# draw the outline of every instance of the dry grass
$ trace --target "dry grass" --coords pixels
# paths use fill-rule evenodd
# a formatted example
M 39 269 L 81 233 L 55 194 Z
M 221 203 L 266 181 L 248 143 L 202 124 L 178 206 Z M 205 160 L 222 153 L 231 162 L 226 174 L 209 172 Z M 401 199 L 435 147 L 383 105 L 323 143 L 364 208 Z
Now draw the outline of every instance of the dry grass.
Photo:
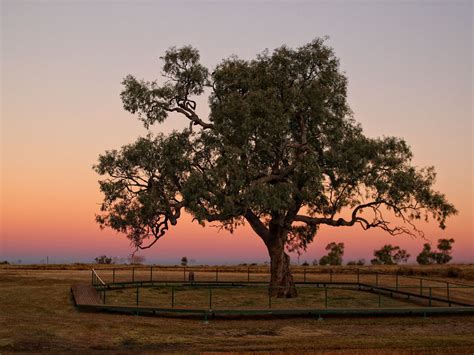
M 156 287 L 144 287 L 139 289 L 139 305 L 144 307 L 171 308 L 173 299 L 175 308 L 192 309 L 211 309 L 215 310 L 228 309 L 238 310 L 259 309 L 310 309 L 325 308 L 326 302 L 324 288 L 304 287 L 298 287 L 298 298 L 282 299 L 275 298 L 269 299 L 267 287 L 221 288 L 200 288 L 175 286 L 172 291 L 171 287 L 158 286 Z M 378 308 L 379 297 L 375 294 L 346 289 L 327 289 L 328 308 Z M 111 305 L 136 306 L 137 290 L 132 288 L 108 291 L 106 297 L 106 303 Z M 390 308 L 399 307 L 417 307 L 418 305 L 404 299 L 398 299 L 382 296 L 381 300 L 382 306 Z
M 362 318 L 327 318 L 322 321 L 312 318 L 287 318 L 215 319 L 204 325 L 200 318 L 166 318 L 87 313 L 78 312 L 73 306 L 70 294 L 70 285 L 77 282 L 90 282 L 89 270 L 44 270 L 8 267 L 0 269 L 0 352 L 16 351 L 57 352 L 73 351 L 81 353 L 100 351 L 113 353 L 146 352 L 255 351 L 289 351 L 298 353 L 320 351 L 324 353 L 339 351 L 346 354 L 429 353 L 471 354 L 474 349 L 474 316 Z
M 397 269 L 378 267 L 373 269 L 365 268 L 360 270 L 359 277 L 354 268 L 334 268 L 332 273 L 328 273 L 330 269 L 318 267 L 319 268 L 307 268 L 305 274 L 302 268 L 294 270 L 294 281 L 329 282 L 358 282 L 396 288 L 397 283 L 399 290 L 411 292 L 427 296 L 431 293 L 433 297 L 448 298 L 466 303 L 473 303 L 474 297 L 474 287 L 466 288 L 461 284 L 466 283 L 474 284 L 468 280 L 450 277 L 436 277 L 420 282 L 419 276 L 405 275 L 408 273 L 393 273 Z M 134 269 L 121 267 L 115 269 L 110 267 L 97 270 L 100 276 L 106 283 L 117 282 L 144 281 L 166 281 L 187 280 L 190 268 L 160 267 L 138 267 Z M 265 308 L 268 304 L 267 292 L 265 286 L 253 289 L 227 290 L 221 289 L 213 291 L 213 308 Z M 268 268 L 251 268 L 249 273 L 247 268 L 237 268 L 221 267 L 217 268 L 218 274 L 215 267 L 192 267 L 196 281 L 224 281 L 243 282 L 249 281 L 269 282 Z M 330 307 L 348 308 L 361 307 L 378 307 L 378 296 L 354 291 L 330 290 Z M 322 289 L 301 287 L 299 300 L 276 300 L 273 304 L 273 308 L 313 308 L 324 307 L 324 297 Z M 176 289 L 176 301 L 180 306 L 190 308 L 194 307 L 203 308 L 208 304 L 208 290 L 186 290 Z M 140 299 L 147 305 L 169 306 L 171 298 L 170 289 L 162 289 L 158 291 L 142 289 Z M 110 302 L 120 304 L 130 304 L 135 302 L 134 290 L 126 292 L 111 292 L 107 298 Z M 401 307 L 414 306 L 412 302 L 383 297 L 382 302 L 385 307 Z M 439 265 L 435 270 L 434 275 L 442 275 Z M 374 271 L 384 272 L 375 276 Z M 451 283 L 448 290 L 447 282 Z M 465 265 L 464 270 L 470 270 Z
M 329 273 L 331 269 L 336 274 L 353 273 L 359 268 L 362 272 L 378 272 L 390 274 L 397 274 L 409 276 L 419 276 L 458 280 L 459 281 L 474 281 L 474 264 L 450 264 L 446 265 L 392 265 L 348 266 L 292 266 L 293 273 L 301 276 L 306 268 L 307 274 L 313 274 Z M 47 265 L 43 264 L 21 265 L 8 265 L 0 264 L 0 270 L 89 270 L 93 267 L 103 269 L 123 268 L 128 269 L 131 265 L 103 265 L 78 263 L 76 264 L 57 264 Z M 263 274 L 268 273 L 269 267 L 265 265 L 240 265 L 238 266 L 218 266 L 219 272 L 236 273 L 246 273 L 249 268 L 252 274 Z M 154 266 L 155 269 L 161 270 L 182 272 L 182 266 Z M 203 271 L 215 270 L 217 267 L 203 266 L 197 266 L 187 267 L 186 270 Z M 139 266 L 138 264 L 137 268 L 149 268 L 149 266 Z

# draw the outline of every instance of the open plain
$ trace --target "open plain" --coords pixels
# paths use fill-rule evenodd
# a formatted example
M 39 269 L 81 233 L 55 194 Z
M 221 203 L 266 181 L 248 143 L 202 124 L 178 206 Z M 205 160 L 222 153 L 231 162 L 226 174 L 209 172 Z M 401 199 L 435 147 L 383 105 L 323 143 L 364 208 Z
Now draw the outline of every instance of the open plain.
M 389 353 L 437 353 L 470 354 L 474 351 L 474 316 L 386 317 L 326 317 L 322 320 L 312 317 L 277 318 L 273 317 L 240 317 L 211 319 L 207 325 L 201 317 L 152 317 L 80 312 L 75 309 L 71 296 L 70 288 L 73 283 L 88 283 L 91 279 L 90 265 L 52 265 L 48 266 L 1 266 L 0 271 L 0 353 L 13 351 L 54 352 L 74 351 L 87 353 L 96 351 L 113 353 L 144 352 L 259 351 L 319 352 L 366 353 L 370 354 Z M 362 269 L 413 275 L 421 275 L 440 280 L 473 284 L 474 265 L 456 265 L 455 266 L 429 267 L 408 266 L 402 267 L 365 267 Z M 234 277 L 247 277 L 241 269 L 222 267 L 225 272 L 234 273 Z M 324 272 L 324 268 L 310 267 L 307 272 Z M 349 268 L 341 267 L 335 271 L 342 274 Z M 179 268 L 168 272 L 180 275 Z M 202 271 L 215 269 L 202 267 Z

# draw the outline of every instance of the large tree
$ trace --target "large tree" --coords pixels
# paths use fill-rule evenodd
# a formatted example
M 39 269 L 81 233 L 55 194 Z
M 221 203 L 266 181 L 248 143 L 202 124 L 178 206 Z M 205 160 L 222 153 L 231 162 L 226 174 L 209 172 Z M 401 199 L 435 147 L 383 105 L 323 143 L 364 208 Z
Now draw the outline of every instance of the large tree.
M 179 114 L 189 121 L 189 127 L 166 135 L 149 133 L 134 143 L 101 155 L 95 169 L 103 178 L 99 184 L 105 198 L 97 220 L 102 227 L 109 227 L 126 234 L 136 248 L 148 248 L 164 235 L 170 226 L 176 225 L 184 209 L 202 225 L 213 222 L 230 231 L 246 223 L 266 245 L 271 261 L 271 294 L 281 297 L 296 296 L 287 250 L 306 249 L 321 225 L 337 227 L 360 225 L 364 230 L 379 228 L 392 235 L 403 233 L 420 234 L 414 223 L 416 219 L 432 217 L 444 228 L 446 218 L 457 212 L 444 195 L 433 190 L 435 175 L 434 168 L 418 169 L 410 164 L 412 153 L 404 140 L 392 137 L 367 138 L 354 120 L 347 102 L 347 80 L 332 49 L 321 38 L 296 49 L 283 46 L 271 52 L 265 51 L 252 60 L 244 60 L 234 56 L 225 59 L 211 72 L 200 63 L 199 51 L 189 46 L 169 49 L 162 58 L 164 82 L 143 81 L 129 75 L 123 81 L 122 101 L 125 109 L 138 117 L 148 130 L 154 125 Z M 208 95 L 210 112 L 207 118 L 197 115 L 196 97 L 200 95 Z M 391 224 L 391 218 L 401 223 Z

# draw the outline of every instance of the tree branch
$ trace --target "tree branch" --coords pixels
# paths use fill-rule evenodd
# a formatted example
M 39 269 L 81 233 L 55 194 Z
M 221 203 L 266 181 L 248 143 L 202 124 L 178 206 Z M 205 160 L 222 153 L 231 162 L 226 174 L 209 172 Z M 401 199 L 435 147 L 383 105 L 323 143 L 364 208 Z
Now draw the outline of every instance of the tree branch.
M 198 115 L 192 110 L 184 104 L 182 104 L 177 107 L 164 109 L 169 112 L 177 112 L 182 114 L 188 118 L 193 124 L 198 125 L 199 125 L 205 129 L 213 129 L 214 125 L 210 123 L 207 123 L 200 119 Z
M 249 223 L 252 228 L 265 242 L 269 240 L 270 236 L 269 232 L 270 233 L 268 229 L 258 217 L 258 216 L 254 214 L 251 210 L 248 209 L 245 213 L 244 216 L 245 218 Z
M 312 217 L 301 215 L 297 215 L 294 220 L 296 222 L 302 222 L 314 226 L 322 224 L 338 227 L 341 226 L 352 226 L 358 222 L 364 230 L 372 228 L 380 228 L 392 235 L 407 234 L 415 236 L 415 233 L 424 238 L 423 232 L 417 229 L 415 225 L 408 220 L 403 213 L 403 209 L 416 209 L 416 207 L 410 206 L 398 207 L 391 203 L 385 200 L 378 200 L 357 206 L 352 212 L 350 221 L 342 218 L 334 219 L 334 215 L 329 218 L 325 217 Z M 414 231 L 414 233 L 407 228 L 403 227 L 390 227 L 389 222 L 385 220 L 379 208 L 382 204 L 392 208 L 398 216 L 402 218 L 404 222 L 410 224 Z M 374 219 L 371 223 L 366 219 L 357 215 L 358 212 L 365 208 L 372 208 L 375 215 Z

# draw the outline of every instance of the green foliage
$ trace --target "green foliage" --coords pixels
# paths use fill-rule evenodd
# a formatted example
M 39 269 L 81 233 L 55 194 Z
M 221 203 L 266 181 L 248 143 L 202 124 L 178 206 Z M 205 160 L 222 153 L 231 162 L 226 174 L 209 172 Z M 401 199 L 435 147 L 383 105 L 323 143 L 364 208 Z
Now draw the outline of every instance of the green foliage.
M 423 247 L 423 249 L 417 257 L 416 259 L 418 264 L 422 265 L 426 265 L 434 263 L 433 262 L 433 254 L 434 254 L 431 250 L 431 246 L 429 243 L 425 243 Z
M 398 246 L 393 246 L 389 244 L 384 246 L 380 249 L 374 251 L 375 258 L 371 260 L 371 265 L 393 265 L 397 264 L 401 262 L 406 262 L 410 256 L 406 251 L 407 250 L 402 249 Z
M 438 251 L 432 251 L 430 243 L 425 243 L 423 249 L 417 257 L 417 263 L 424 265 L 436 263 L 439 264 L 445 264 L 449 262 L 452 258 L 451 254 L 452 248 L 452 244 L 454 243 L 454 239 L 439 239 L 437 244 Z
M 120 149 L 105 152 L 93 168 L 103 177 L 99 182 L 104 198 L 97 221 L 103 227 L 109 227 L 126 234 L 136 248 L 147 248 L 164 235 L 170 226 L 176 225 L 183 209 L 202 225 L 213 222 L 230 231 L 247 222 L 266 243 L 281 239 L 289 250 L 304 250 L 313 240 L 321 224 L 337 227 L 359 225 L 364 229 L 379 228 L 393 235 L 404 233 L 415 235 L 421 233 L 413 222 L 419 219 L 433 217 L 444 229 L 446 218 L 457 212 L 444 195 L 432 189 L 435 178 L 434 168 L 418 169 L 411 165 L 411 150 L 403 139 L 388 137 L 372 139 L 364 136 L 361 127 L 354 120 L 347 101 L 347 80 L 332 49 L 319 38 L 299 48 L 279 47 L 272 52 L 266 51 L 250 61 L 233 56 L 225 59 L 211 71 L 200 64 L 198 51 L 192 47 L 170 48 L 162 58 L 164 82 L 138 80 L 129 74 L 123 81 L 124 88 L 121 96 L 125 110 L 137 115 L 147 129 L 170 118 L 171 113 L 183 115 L 190 122 L 189 128 L 165 136 L 149 134 Z M 196 96 L 209 93 L 210 115 L 205 120 L 196 113 Z M 340 212 L 351 211 L 349 219 L 343 219 Z M 389 215 L 402 223 L 397 226 L 389 221 Z
M 332 242 L 327 245 L 326 250 L 330 252 L 329 253 L 321 258 L 319 262 L 319 265 L 342 265 L 342 257 L 344 253 L 344 243 L 338 243 Z

